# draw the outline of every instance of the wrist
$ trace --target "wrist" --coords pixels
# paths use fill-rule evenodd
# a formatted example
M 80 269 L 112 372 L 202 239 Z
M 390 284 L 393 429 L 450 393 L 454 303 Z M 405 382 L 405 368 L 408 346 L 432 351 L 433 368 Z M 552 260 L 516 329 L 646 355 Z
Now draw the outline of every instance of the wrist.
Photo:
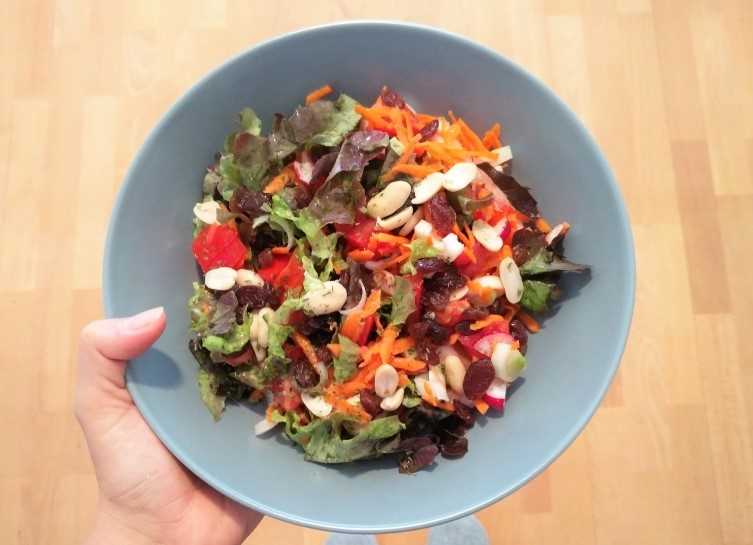
M 126 524 L 118 517 L 113 514 L 105 507 L 101 505 L 98 506 L 94 525 L 88 537 L 84 542 L 84 545 L 159 545 L 159 542 L 149 537 L 138 529 Z

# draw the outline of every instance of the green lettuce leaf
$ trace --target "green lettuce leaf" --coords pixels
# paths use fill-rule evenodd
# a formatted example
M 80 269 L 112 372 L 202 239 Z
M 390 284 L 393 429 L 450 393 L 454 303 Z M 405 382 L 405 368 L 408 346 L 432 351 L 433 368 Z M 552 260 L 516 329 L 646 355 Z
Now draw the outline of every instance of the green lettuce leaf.
M 520 303 L 523 307 L 534 312 L 541 312 L 547 310 L 549 301 L 555 292 L 556 288 L 555 284 L 534 280 L 523 280 L 524 290 Z
M 217 188 L 224 200 L 229 202 L 235 190 L 242 186 L 242 178 L 240 170 L 234 161 L 233 154 L 225 154 L 220 158 L 217 170 L 220 177 Z
M 407 408 L 414 408 L 421 404 L 422 400 L 416 389 L 414 382 L 411 381 L 405 388 L 403 402 L 403 406 Z
M 342 463 L 376 457 L 395 450 L 397 446 L 396 436 L 405 428 L 397 416 L 376 419 L 358 429 L 353 421 L 336 414 L 325 420 L 317 419 L 304 426 L 300 426 L 298 416 L 294 413 L 288 413 L 285 418 L 286 434 L 289 438 L 302 446 L 307 460 L 322 463 Z M 347 430 L 350 438 L 343 439 L 343 430 Z M 276 417 L 283 421 L 280 415 Z
M 335 381 L 339 382 L 343 382 L 351 377 L 355 373 L 360 356 L 359 346 L 347 337 L 339 335 L 340 354 L 333 359 Z
M 412 275 L 416 273 L 415 264 L 419 259 L 434 257 L 439 255 L 439 250 L 433 246 L 429 240 L 420 238 L 410 242 L 410 250 L 411 252 L 409 260 L 402 265 L 400 272 L 402 274 Z
M 239 115 L 241 128 L 246 132 L 257 136 L 260 135 L 262 127 L 262 122 L 252 108 L 247 107 L 242 109 Z
M 553 251 L 541 248 L 519 268 L 521 275 L 526 276 L 548 273 L 557 271 L 570 272 L 584 272 L 588 270 L 589 266 L 574 263 L 556 255 Z
M 345 135 L 354 129 L 362 117 L 355 111 L 356 101 L 342 93 L 335 102 L 332 109 L 324 119 L 322 128 L 305 143 L 309 146 L 316 145 L 328 146 L 330 147 L 339 145 L 342 141 Z
M 289 297 L 283 303 L 275 312 L 273 318 L 269 321 L 267 355 L 267 359 L 274 358 L 278 358 L 287 361 L 287 357 L 284 350 L 283 345 L 293 331 L 293 327 L 286 324 L 290 315 L 293 311 L 303 308 L 303 299 Z
M 268 144 L 266 138 L 254 134 L 246 133 L 239 133 L 236 137 L 232 154 L 235 165 L 240 174 L 242 184 L 246 187 L 259 192 L 263 187 L 263 183 L 270 168 L 270 156 Z
M 201 283 L 193 282 L 193 293 L 188 302 L 188 306 L 191 323 L 191 329 L 200 335 L 206 334 L 209 329 L 211 320 L 216 308 L 216 299 Z
M 225 396 L 219 395 L 218 390 L 220 382 L 216 376 L 203 368 L 199 368 L 197 376 L 197 381 L 202 401 L 212 415 L 216 422 L 220 419 L 225 407 Z
M 204 337 L 202 341 L 202 345 L 211 352 L 218 352 L 224 354 L 229 354 L 240 351 L 249 340 L 250 334 L 250 318 L 247 314 L 243 323 L 239 325 L 235 323 L 227 334 L 221 336 L 217 335 L 209 335 Z
M 395 279 L 395 288 L 392 297 L 392 305 L 389 320 L 390 324 L 399 326 L 405 323 L 408 317 L 416 310 L 415 297 L 413 287 L 410 281 L 403 277 L 397 276 Z
M 306 208 L 297 214 L 293 211 L 287 202 L 277 195 L 273 195 L 270 211 L 271 215 L 279 217 L 290 221 L 295 225 L 297 229 L 304 233 L 311 247 L 311 252 L 314 257 L 321 260 L 327 260 L 333 258 L 336 254 L 336 248 L 338 237 L 338 233 L 333 233 L 326 236 L 322 230 L 323 226 L 319 220 L 315 217 Z

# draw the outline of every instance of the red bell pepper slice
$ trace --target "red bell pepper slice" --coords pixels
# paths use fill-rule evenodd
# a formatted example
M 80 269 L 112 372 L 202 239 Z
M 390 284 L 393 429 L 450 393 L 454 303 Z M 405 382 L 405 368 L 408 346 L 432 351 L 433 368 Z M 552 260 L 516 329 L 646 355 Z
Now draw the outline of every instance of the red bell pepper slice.
M 304 270 L 298 258 L 294 255 L 274 255 L 274 261 L 268 266 L 257 271 L 260 276 L 268 283 L 272 284 L 273 286 L 285 289 L 294 289 L 303 285 L 304 275 Z
M 377 221 L 366 215 L 359 212 L 355 220 L 355 224 L 335 224 L 335 230 L 343 235 L 346 241 L 348 251 L 367 248 L 371 235 L 373 232 Z
M 200 232 L 192 243 L 192 251 L 203 272 L 220 267 L 230 267 L 236 269 L 242 268 L 249 251 L 240 239 L 237 230 L 227 225 L 209 225 Z

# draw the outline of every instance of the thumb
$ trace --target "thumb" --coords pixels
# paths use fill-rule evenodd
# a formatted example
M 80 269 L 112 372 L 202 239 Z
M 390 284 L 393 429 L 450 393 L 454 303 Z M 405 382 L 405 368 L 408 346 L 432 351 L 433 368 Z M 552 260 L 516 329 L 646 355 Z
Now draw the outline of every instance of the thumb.
M 86 413 L 117 405 L 130 405 L 132 401 L 125 387 L 125 368 L 127 361 L 142 354 L 157 340 L 164 330 L 167 323 L 163 307 L 157 307 L 130 317 L 97 321 L 90 323 L 82 330 L 79 346 L 79 360 L 76 393 L 76 409 L 80 419 Z

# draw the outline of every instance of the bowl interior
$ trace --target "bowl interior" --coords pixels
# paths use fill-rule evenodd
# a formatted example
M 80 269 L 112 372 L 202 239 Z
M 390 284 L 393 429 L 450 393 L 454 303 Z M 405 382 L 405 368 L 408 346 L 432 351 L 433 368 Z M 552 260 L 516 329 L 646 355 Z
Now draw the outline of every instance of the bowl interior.
M 292 522 L 327 529 L 358 532 L 396 531 L 434 524 L 471 512 L 510 493 L 546 467 L 575 438 L 599 403 L 618 364 L 627 333 L 633 301 L 634 272 L 632 242 L 624 208 L 611 173 L 596 145 L 567 107 L 546 88 L 514 64 L 467 40 L 428 28 L 384 23 L 353 23 L 306 30 L 265 43 L 229 61 L 198 83 L 160 121 L 133 163 L 115 206 L 107 243 L 104 276 L 106 314 L 123 315 L 164 304 L 169 317 L 168 329 L 154 348 L 129 366 L 128 385 L 146 419 L 172 452 L 205 481 L 244 504 Z M 301 453 L 280 437 L 253 438 L 252 426 L 262 415 L 251 409 L 232 406 L 216 425 L 200 402 L 195 384 L 195 364 L 186 347 L 188 323 L 185 303 L 197 273 L 190 253 L 192 206 L 199 198 L 202 175 L 245 105 L 253 107 L 269 127 L 274 112 L 289 112 L 309 90 L 327 83 L 368 104 L 384 83 L 400 91 L 418 110 L 438 113 L 453 109 L 480 132 L 496 121 L 503 123 L 503 138 L 513 146 L 515 176 L 533 189 L 544 215 L 552 222 L 567 220 L 573 225 L 566 250 L 573 260 L 591 264 L 594 271 L 588 284 L 568 283 L 568 300 L 529 344 L 529 368 L 502 416 L 483 419 L 470 433 L 470 452 L 460 461 L 444 461 L 414 476 L 398 475 L 394 460 L 342 466 L 325 466 L 304 462 Z

